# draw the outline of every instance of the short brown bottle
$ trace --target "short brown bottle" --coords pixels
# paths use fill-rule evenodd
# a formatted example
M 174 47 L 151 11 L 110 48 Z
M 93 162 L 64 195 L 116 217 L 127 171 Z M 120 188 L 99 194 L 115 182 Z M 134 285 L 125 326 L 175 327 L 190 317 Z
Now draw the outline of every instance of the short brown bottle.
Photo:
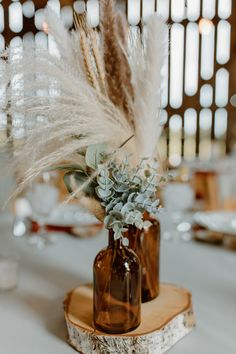
M 133 330 L 140 325 L 141 317 L 141 267 L 139 259 L 133 251 L 123 244 L 122 238 L 115 240 L 112 229 L 109 232 L 109 243 L 107 248 L 99 252 L 94 261 L 94 324 L 95 328 L 101 331 L 112 334 L 119 334 L 128 332 Z

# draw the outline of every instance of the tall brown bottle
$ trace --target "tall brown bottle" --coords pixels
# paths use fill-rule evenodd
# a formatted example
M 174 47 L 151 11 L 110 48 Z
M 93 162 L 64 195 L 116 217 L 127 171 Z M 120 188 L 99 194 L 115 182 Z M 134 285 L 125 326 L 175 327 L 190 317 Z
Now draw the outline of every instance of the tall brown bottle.
M 141 287 L 142 291 L 142 303 L 150 301 L 157 297 L 159 294 L 159 269 L 160 247 L 160 224 L 156 219 L 152 218 L 147 214 L 145 214 L 145 220 L 149 220 L 152 224 L 148 230 L 138 230 L 135 226 L 131 226 L 125 236 L 129 239 L 129 246 L 137 255 L 139 257 L 142 268 L 142 283 Z
M 122 239 L 114 240 L 113 231 L 109 231 L 109 243 L 107 248 L 99 252 L 94 261 L 94 324 L 97 329 L 104 332 L 114 334 L 126 333 L 135 329 L 140 324 L 141 318 L 141 267 L 139 259 L 132 250 L 122 244 Z

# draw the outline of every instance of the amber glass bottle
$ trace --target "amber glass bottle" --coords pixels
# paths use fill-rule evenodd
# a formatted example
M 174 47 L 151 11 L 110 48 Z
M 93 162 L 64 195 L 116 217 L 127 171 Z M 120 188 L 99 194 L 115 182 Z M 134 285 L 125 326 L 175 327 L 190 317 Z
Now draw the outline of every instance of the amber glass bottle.
M 149 220 L 152 224 L 148 230 L 140 230 L 133 226 L 131 226 L 125 236 L 129 239 L 129 246 L 137 255 L 139 257 L 142 268 L 142 303 L 147 302 L 156 298 L 159 294 L 159 269 L 160 247 L 160 224 L 156 219 L 152 218 L 147 214 L 145 214 L 145 220 Z
M 114 240 L 113 231 L 109 231 L 109 244 L 107 248 L 99 252 L 94 261 L 94 325 L 97 329 L 107 333 L 115 334 L 126 333 L 136 328 L 140 324 L 141 318 L 141 267 L 139 259 L 134 252 L 122 243 L 122 239 Z

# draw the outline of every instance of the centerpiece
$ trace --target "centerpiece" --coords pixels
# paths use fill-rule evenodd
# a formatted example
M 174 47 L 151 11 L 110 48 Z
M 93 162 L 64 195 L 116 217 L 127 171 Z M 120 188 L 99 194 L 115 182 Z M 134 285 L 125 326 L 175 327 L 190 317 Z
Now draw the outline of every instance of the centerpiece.
M 69 192 L 68 200 L 76 197 L 79 203 L 88 208 L 99 220 L 103 221 L 109 235 L 108 247 L 99 252 L 94 262 L 93 309 L 93 329 L 111 334 L 126 333 L 138 327 L 141 320 L 141 302 L 148 302 L 155 299 L 159 293 L 159 251 L 160 229 L 157 217 L 160 205 L 157 193 L 165 178 L 162 170 L 157 147 L 162 128 L 160 121 L 161 101 L 161 70 L 165 51 L 167 26 L 156 14 L 152 15 L 142 31 L 133 31 L 129 29 L 124 15 L 117 11 L 114 0 L 100 0 L 101 23 L 98 30 L 90 28 L 84 15 L 75 15 L 75 29 L 70 32 L 65 29 L 63 24 L 53 11 L 48 8 L 45 12 L 44 29 L 56 43 L 53 55 L 43 48 L 27 48 L 27 52 L 22 48 L 10 48 L 2 55 L 3 59 L 8 58 L 7 70 L 2 71 L 2 82 L 10 87 L 12 79 L 18 86 L 18 94 L 13 96 L 9 88 L 7 98 L 6 112 L 13 117 L 22 114 L 25 118 L 24 125 L 18 128 L 24 129 L 25 137 L 15 152 L 14 165 L 18 173 L 19 181 L 17 193 L 21 191 L 45 169 L 58 169 L 64 172 L 64 181 Z M 73 328 L 68 326 L 71 339 L 74 335 Z M 81 351 L 81 341 L 76 347 Z

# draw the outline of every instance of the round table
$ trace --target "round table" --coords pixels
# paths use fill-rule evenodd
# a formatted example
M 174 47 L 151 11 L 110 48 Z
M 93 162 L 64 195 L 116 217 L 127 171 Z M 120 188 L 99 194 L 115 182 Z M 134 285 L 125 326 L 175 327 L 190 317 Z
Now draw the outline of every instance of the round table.
M 67 332 L 64 320 L 62 303 L 66 293 L 80 284 L 91 282 L 93 260 L 97 252 L 106 245 L 107 237 L 104 231 L 94 238 L 86 239 L 77 239 L 64 234 L 58 234 L 54 245 L 49 246 L 42 250 L 31 248 L 27 242 L 22 239 L 12 239 L 11 234 L 11 228 L 12 216 L 3 213 L 0 217 L 0 252 L 12 252 L 20 255 L 20 273 L 18 287 L 12 291 L 0 292 L 0 354 L 71 354 L 76 352 L 66 343 Z M 161 281 L 178 284 L 189 289 L 192 293 L 197 325 L 191 333 L 169 351 L 174 354 L 236 354 L 236 254 L 231 251 L 218 247 L 192 242 L 163 242 L 161 246 Z

